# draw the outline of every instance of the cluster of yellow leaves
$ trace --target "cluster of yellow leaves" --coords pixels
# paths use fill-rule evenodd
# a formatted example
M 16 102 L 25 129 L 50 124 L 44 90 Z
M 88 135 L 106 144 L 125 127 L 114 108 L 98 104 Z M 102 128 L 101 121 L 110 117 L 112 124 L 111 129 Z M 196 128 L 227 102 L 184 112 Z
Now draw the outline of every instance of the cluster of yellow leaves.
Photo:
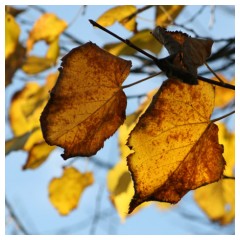
M 85 189 L 87 187 L 93 184 L 94 180 L 93 175 L 91 172 L 82 173 L 75 168 L 73 167 L 67 167 L 69 168 L 64 168 L 64 170 L 63 174 L 60 178 L 56 178 L 52 179 L 49 185 L 49 198 L 54 207 L 56 208 L 61 215 L 65 215 L 69 214 L 69 212 L 75 209 L 78 205 L 79 200 Z
M 98 18 L 97 23 L 101 25 L 106 27 L 111 25 L 117 21 L 121 24 L 127 29 L 134 32 L 134 33 L 129 39 L 131 42 L 142 49 L 148 50 L 154 53 L 154 54 L 158 54 L 163 47 L 157 43 L 156 39 L 152 38 L 150 29 L 143 29 L 139 31 L 137 30 L 136 19 L 136 15 L 132 18 L 128 19 L 129 16 L 137 11 L 137 7 L 129 5 L 127 6 L 121 6 L 115 7 L 109 10 L 102 15 Z M 170 5 L 164 6 L 155 6 L 156 13 L 155 20 L 156 26 L 158 25 L 166 27 L 168 25 L 175 19 L 182 10 L 184 6 Z M 105 45 L 104 48 L 111 53 L 118 56 L 121 55 L 130 55 L 134 54 L 137 50 L 131 48 L 124 43 L 120 43 L 110 43 Z
M 6 8 L 5 21 L 5 59 L 6 71 L 5 82 L 6 86 L 11 83 L 11 81 L 16 71 L 20 68 L 27 74 L 34 74 L 39 73 L 54 66 L 55 65 L 59 55 L 59 37 L 61 33 L 65 30 L 67 26 L 66 22 L 60 19 L 56 15 L 49 13 L 43 14 L 35 23 L 32 29 L 29 34 L 26 44 L 26 48 L 19 42 L 19 38 L 21 30 L 12 13 L 16 15 L 16 12 L 13 8 Z M 44 40 L 49 46 L 47 51 L 44 57 L 40 56 L 29 55 L 29 53 L 33 47 L 36 42 L 41 41 L 39 40 Z M 21 13 L 23 11 L 18 11 L 17 13 Z
M 27 83 L 23 89 L 15 93 L 12 99 L 11 104 L 9 111 L 9 119 L 13 133 L 14 133 L 15 137 L 11 139 L 6 142 L 6 154 L 13 150 L 17 150 L 21 149 L 28 152 L 28 158 L 23 168 L 26 169 L 30 168 L 33 169 L 41 165 L 46 159 L 51 151 L 55 148 L 48 145 L 43 139 L 39 121 L 40 115 L 48 99 L 49 94 L 49 90 L 53 87 L 57 79 L 58 73 L 53 73 L 55 74 L 51 74 L 47 77 L 45 85 L 41 86 L 38 84 L 33 82 Z

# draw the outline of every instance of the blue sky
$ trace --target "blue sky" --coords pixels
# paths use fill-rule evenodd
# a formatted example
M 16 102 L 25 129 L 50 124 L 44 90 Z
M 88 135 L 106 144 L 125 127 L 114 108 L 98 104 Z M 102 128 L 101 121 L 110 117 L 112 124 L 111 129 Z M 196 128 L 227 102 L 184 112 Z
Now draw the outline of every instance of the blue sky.
M 215 234 L 231 234 L 234 230 L 234 225 L 223 227 L 211 223 L 192 200 L 192 193 L 187 194 L 181 201 L 178 208 L 173 211 L 163 211 L 157 208 L 155 204 L 143 209 L 136 214 L 128 218 L 125 223 L 121 224 L 118 216 L 114 211 L 108 199 L 108 193 L 106 187 L 106 170 L 97 167 L 90 162 L 86 165 L 86 161 L 77 161 L 74 166 L 80 169 L 86 170 L 87 169 L 95 172 L 95 181 L 94 185 L 86 190 L 80 202 L 78 209 L 74 211 L 67 217 L 60 217 L 57 212 L 49 202 L 47 189 L 49 181 L 54 177 L 59 177 L 62 173 L 62 166 L 69 163 L 63 161 L 60 155 L 63 149 L 57 149 L 49 158 L 47 162 L 35 171 L 30 170 L 24 171 L 20 170 L 26 159 L 26 153 L 20 151 L 11 153 L 7 156 L 5 165 L 6 177 L 6 195 L 11 204 L 15 207 L 16 212 L 22 220 L 25 227 L 33 234 L 88 234 L 91 232 L 93 216 L 96 208 L 96 199 L 99 190 L 104 185 L 104 189 L 99 207 L 99 211 L 104 213 L 105 217 L 99 219 L 95 229 L 95 234 Z M 217 38 L 224 38 L 233 37 L 235 34 L 234 16 L 229 15 L 220 7 L 216 7 L 214 14 L 215 21 L 211 29 L 209 25 L 211 17 L 211 8 L 207 7 L 196 22 L 187 27 L 192 28 L 201 36 Z M 98 29 L 94 29 L 88 21 L 88 19 L 96 20 L 110 6 L 88 6 L 84 16 L 79 16 L 70 27 L 67 31 L 84 42 L 92 41 L 100 46 L 107 42 L 112 42 L 117 40 Z M 104 161 L 114 164 L 118 161 L 117 134 L 106 142 L 104 148 L 96 155 Z M 79 11 L 80 6 L 42 6 L 46 11 L 54 13 L 69 23 Z M 158 78 L 145 82 L 125 91 L 126 95 L 132 95 L 144 93 L 159 86 L 162 80 Z M 6 100 L 5 109 L 7 114 L 10 99 L 13 93 L 18 89 L 23 88 L 24 82 L 16 79 L 13 84 L 6 89 Z M 187 7 L 177 20 L 178 23 L 182 23 L 198 11 L 199 6 Z M 125 38 L 129 37 L 130 33 L 117 23 L 109 29 Z M 27 11 L 27 16 L 21 18 L 31 21 L 40 16 L 35 10 Z M 130 100 L 128 104 L 127 113 L 132 113 L 138 104 L 138 100 Z M 153 22 L 139 19 L 139 24 L 142 28 L 147 27 L 153 29 Z M 146 75 L 131 76 L 130 75 L 125 84 L 141 79 Z M 152 19 L 153 11 L 149 10 L 140 16 L 146 19 Z M 7 121 L 6 124 L 6 139 L 9 139 L 12 135 Z M 45 46 L 40 44 L 34 51 L 40 54 Z M 22 34 L 21 41 L 26 40 L 26 35 Z M 165 50 L 160 57 L 167 56 Z M 21 72 L 16 75 L 21 76 Z M 232 72 L 226 74 L 232 75 Z M 215 46 L 212 47 L 214 52 Z M 133 65 L 138 63 L 133 62 Z

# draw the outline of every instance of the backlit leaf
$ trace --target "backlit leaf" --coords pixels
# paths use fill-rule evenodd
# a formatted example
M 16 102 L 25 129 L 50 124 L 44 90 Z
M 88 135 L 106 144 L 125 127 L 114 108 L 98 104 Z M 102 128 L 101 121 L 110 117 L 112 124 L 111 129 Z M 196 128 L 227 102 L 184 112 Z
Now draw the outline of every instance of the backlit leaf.
M 41 143 L 35 143 L 31 148 L 29 151 L 28 158 L 26 162 L 23 167 L 24 170 L 29 169 L 36 169 L 46 161 L 49 155 L 55 148 L 54 146 L 50 146 L 44 142 L 39 142 Z
M 103 147 L 104 141 L 114 133 L 123 122 L 125 118 L 126 96 L 122 90 L 121 85 L 129 73 L 131 65 L 131 62 L 111 55 L 94 44 L 90 42 L 70 51 L 62 60 L 60 74 L 57 82 L 54 88 L 51 92 L 51 97 L 41 116 L 41 125 L 44 138 L 49 145 L 56 145 L 66 149 L 62 155 L 64 159 L 76 156 L 90 156 L 95 154 L 99 149 Z
M 107 27 L 113 25 L 116 21 L 120 23 L 127 29 L 131 31 L 134 31 L 136 27 L 136 17 L 134 17 L 129 21 L 121 21 L 123 20 L 127 17 L 132 14 L 137 10 L 135 6 L 131 5 L 123 5 L 121 6 L 117 6 L 110 9 L 104 13 L 98 18 L 97 23 L 105 27 Z
M 79 200 L 84 192 L 85 188 L 93 184 L 94 180 L 93 175 L 91 172 L 82 173 L 80 172 L 76 169 L 72 167 L 69 167 L 64 169 L 64 173 L 63 174 L 60 178 L 56 178 L 52 179 L 49 185 L 49 198 L 54 207 L 58 210 L 59 214 L 63 215 L 67 215 L 68 214 L 78 206 Z
M 63 20 L 59 19 L 55 14 L 50 13 L 46 13 L 41 15 L 41 16 L 35 23 L 32 30 L 30 31 L 28 39 L 26 44 L 27 48 L 27 52 L 30 52 L 33 47 L 34 43 L 38 41 L 43 40 L 48 44 L 52 42 L 58 38 L 61 33 L 67 28 L 67 23 Z
M 216 87 L 216 91 L 215 106 L 217 107 L 224 108 L 226 106 L 234 99 L 235 95 L 235 91 L 225 88 L 217 86 Z M 217 75 L 225 82 L 230 84 L 235 85 L 235 79 L 234 77 L 231 81 L 227 81 L 227 80 L 223 75 L 219 74 Z M 217 78 L 214 77 L 213 80 L 218 81 Z
M 223 179 L 218 182 L 202 187 L 198 189 L 194 192 L 194 197 L 197 203 L 212 221 L 217 221 L 223 225 L 231 223 L 234 219 L 235 215 L 235 181 L 231 179 Z M 226 161 L 226 165 L 224 171 L 224 175 L 230 177 L 234 176 L 235 156 L 235 134 L 228 131 L 226 127 L 223 123 L 218 123 L 219 131 L 219 142 L 224 145 L 224 151 L 223 155 Z
M 162 47 L 162 46 L 158 44 L 157 40 L 152 37 L 149 29 L 145 29 L 140 31 L 135 34 L 130 38 L 129 39 L 132 43 L 142 49 L 145 49 L 157 54 L 159 53 Z M 104 47 L 107 51 L 113 54 L 118 56 L 121 55 L 131 55 L 135 53 L 136 51 L 135 49 L 131 48 L 127 45 L 126 44 L 121 42 L 122 43 L 114 43 L 106 44 Z
M 109 170 L 107 178 L 108 189 L 110 193 L 110 198 L 118 213 L 123 222 L 128 215 L 129 217 L 128 212 L 129 204 L 134 194 L 133 182 L 132 182 L 130 173 L 128 169 L 126 161 L 126 157 L 132 152 L 126 145 L 127 140 L 130 132 L 135 126 L 139 116 L 143 113 L 150 103 L 153 96 L 156 91 L 154 90 L 147 94 L 147 98 L 144 101 L 134 113 L 128 115 L 123 125 L 119 129 L 119 140 L 120 160 L 114 167 L 113 169 Z M 143 204 L 137 208 L 132 212 L 134 213 L 141 208 L 148 204 Z
M 224 159 L 222 156 L 223 148 L 218 142 L 218 127 L 209 120 L 214 107 L 214 89 L 210 84 L 202 82 L 195 86 L 182 83 L 178 80 L 168 79 L 161 87 L 153 99 L 151 104 L 144 114 L 140 117 L 139 121 L 134 129 L 131 133 L 127 145 L 135 152 L 127 157 L 128 165 L 134 182 L 135 194 L 131 202 L 129 212 L 143 202 L 153 200 L 173 203 L 177 203 L 188 191 L 219 180 L 222 175 L 225 163 Z
M 159 6 L 156 6 L 156 13 L 155 22 L 156 26 L 167 27 L 170 23 L 171 25 L 172 21 L 176 19 L 176 18 L 183 9 L 184 7 L 184 5 L 163 5 Z

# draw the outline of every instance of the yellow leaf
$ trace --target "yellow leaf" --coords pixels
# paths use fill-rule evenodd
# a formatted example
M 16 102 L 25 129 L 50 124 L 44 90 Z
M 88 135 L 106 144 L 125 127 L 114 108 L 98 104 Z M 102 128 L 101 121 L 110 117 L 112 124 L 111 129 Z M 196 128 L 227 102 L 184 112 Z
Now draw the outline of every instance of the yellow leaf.
M 222 156 L 223 148 L 218 142 L 218 127 L 209 120 L 214 107 L 214 89 L 210 84 L 202 82 L 195 86 L 182 83 L 178 80 L 169 79 L 165 81 L 153 99 L 150 106 L 140 118 L 135 128 L 131 133 L 127 145 L 135 152 L 128 156 L 127 162 L 134 182 L 135 194 L 131 202 L 129 212 L 143 202 L 153 200 L 173 203 L 177 203 L 188 191 L 219 180 L 223 172 L 225 162 Z
M 7 59 L 5 59 L 5 86 L 8 86 L 12 81 L 12 79 L 15 73 L 22 65 L 24 61 L 24 59 L 26 52 L 26 50 L 19 42 L 15 50 L 12 54 L 9 55 Z
M 59 55 L 60 51 L 59 42 L 59 38 L 56 38 L 54 41 L 49 44 L 49 48 L 48 49 L 45 58 L 46 56 L 46 60 L 47 59 L 53 60 L 51 61 L 55 64 Z
M 229 176 L 234 176 L 235 157 L 235 134 L 231 132 L 229 132 L 224 123 L 219 122 L 217 123 L 219 130 L 219 135 L 218 133 L 219 139 L 219 143 L 223 145 L 224 147 L 224 151 L 223 155 L 226 161 L 226 167 L 225 165 L 224 175 Z
M 131 65 L 131 62 L 114 56 L 103 50 L 94 44 L 90 42 L 70 51 L 62 60 L 60 74 L 57 82 L 54 88 L 51 92 L 51 97 L 42 114 L 40 120 L 44 138 L 49 145 L 56 145 L 64 148 L 65 150 L 62 156 L 65 159 L 76 156 L 87 156 L 94 155 L 99 149 L 103 147 L 104 141 L 112 135 L 125 120 L 126 97 L 121 87 L 121 85 L 129 73 Z
M 49 198 L 54 207 L 58 210 L 59 214 L 63 215 L 67 215 L 67 214 L 78 206 L 79 200 L 81 197 L 85 188 L 93 184 L 94 180 L 93 175 L 91 172 L 82 173 L 80 172 L 76 169 L 72 167 L 69 167 L 64 169 L 64 173 L 63 174 L 60 178 L 53 178 L 49 185 Z
M 56 148 L 52 146 L 50 146 L 44 142 L 40 142 L 33 145 L 29 151 L 28 158 L 24 166 L 23 167 L 24 170 L 29 169 L 35 169 L 42 165 L 46 160 L 51 152 Z
M 20 33 L 20 28 L 18 24 L 15 20 L 13 16 L 10 14 L 6 13 L 5 16 L 5 59 L 7 59 L 15 50 L 18 44 L 18 41 Z
M 217 86 L 216 87 L 216 91 L 215 106 L 220 108 L 224 108 L 225 107 L 234 99 L 235 95 L 235 91 L 225 88 Z M 230 81 L 227 80 L 223 75 L 219 74 L 217 75 L 225 82 L 230 84 L 235 85 L 235 78 L 234 78 Z M 219 81 L 215 76 L 213 79 L 214 80 Z
M 122 5 L 124 6 L 120 6 L 114 7 L 110 9 L 103 14 L 98 18 L 97 23 L 105 27 L 111 26 L 112 25 L 117 21 L 122 24 L 125 28 L 131 31 L 134 31 L 136 27 L 136 17 L 134 17 L 129 21 L 121 21 L 123 20 L 127 17 L 134 13 L 137 10 L 135 6 L 131 5 Z
M 22 67 L 22 69 L 25 73 L 30 74 L 36 74 L 44 71 L 54 66 L 55 62 L 53 59 L 49 59 L 44 57 L 32 56 L 28 56 Z
M 5 155 L 6 155 L 12 151 L 19 150 L 23 148 L 26 142 L 31 134 L 31 132 L 28 132 L 20 136 L 12 138 L 12 139 L 6 141 L 5 146 Z
M 223 179 L 216 183 L 211 184 L 200 188 L 195 191 L 194 197 L 197 203 L 212 221 L 217 221 L 223 225 L 231 223 L 234 219 L 235 215 L 235 181 L 231 179 Z
M 134 192 L 133 183 L 131 179 L 131 176 L 128 170 L 126 163 L 126 158 L 131 152 L 129 148 L 126 145 L 127 140 L 130 132 L 135 126 L 139 116 L 142 114 L 150 103 L 152 97 L 156 91 L 154 90 L 147 94 L 147 97 L 137 110 L 137 111 L 130 115 L 128 115 L 123 125 L 119 129 L 119 140 L 120 160 L 115 166 L 115 167 L 108 172 L 107 181 L 108 187 L 110 194 L 110 198 L 118 213 L 123 222 L 128 215 L 128 210 L 129 204 L 133 196 Z M 149 204 L 143 204 L 139 207 L 142 207 Z M 133 213 L 140 209 L 136 208 Z
M 48 44 L 52 42 L 58 38 L 61 33 L 67 28 L 67 24 L 65 21 L 60 19 L 54 14 L 48 13 L 46 13 L 41 15 L 41 16 L 35 23 L 32 30 L 30 31 L 28 39 L 26 44 L 27 48 L 27 52 L 30 52 L 33 47 L 33 44 L 38 41 L 43 40 L 47 42 Z
M 174 19 L 176 19 L 176 18 L 183 9 L 185 7 L 182 5 L 163 5 L 159 6 L 156 6 L 156 13 L 155 22 L 156 26 L 166 27 L 170 24 L 171 24 Z
M 135 34 L 130 38 L 129 39 L 132 43 L 142 49 L 146 49 L 156 54 L 158 54 L 162 48 L 162 44 L 161 46 L 156 39 L 152 37 L 152 36 L 149 29 L 144 29 Z M 119 56 L 120 55 L 131 55 L 135 53 L 136 51 L 135 49 L 131 48 L 124 43 L 112 43 L 104 45 L 104 49 L 105 49 L 112 54 Z
M 39 128 L 40 126 L 39 118 L 42 111 L 45 105 L 49 95 L 49 92 L 53 86 L 57 79 L 58 73 L 50 74 L 46 80 L 46 84 L 44 86 L 40 86 L 36 83 L 32 82 L 27 83 L 23 89 L 15 93 L 11 101 L 9 112 L 9 119 L 11 126 L 13 132 L 15 136 L 21 136 L 21 135 L 31 131 L 35 128 Z M 44 141 L 42 135 L 41 130 L 39 129 L 34 131 L 29 138 L 24 146 L 24 150 L 29 151 L 32 146 L 36 143 Z

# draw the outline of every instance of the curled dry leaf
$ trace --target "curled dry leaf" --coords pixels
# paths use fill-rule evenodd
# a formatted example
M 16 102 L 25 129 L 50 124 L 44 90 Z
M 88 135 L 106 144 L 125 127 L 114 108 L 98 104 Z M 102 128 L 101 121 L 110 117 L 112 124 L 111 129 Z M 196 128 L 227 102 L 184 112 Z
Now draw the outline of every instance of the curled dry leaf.
M 103 147 L 104 141 L 114 133 L 123 122 L 125 118 L 126 100 L 126 96 L 122 90 L 121 85 L 129 73 L 131 65 L 131 62 L 114 56 L 103 50 L 93 43 L 90 42 L 70 51 L 67 55 L 63 57 L 59 77 L 55 86 L 51 93 L 51 97 L 40 118 L 43 135 L 46 141 L 50 145 L 56 145 L 64 148 L 65 150 L 62 156 L 65 159 L 76 156 L 90 156 L 95 154 L 99 149 Z
M 92 172 L 90 172 L 82 173 L 75 168 L 73 167 L 69 167 L 64 169 L 63 175 L 59 178 L 53 178 L 50 183 L 49 186 L 49 198 L 54 207 L 56 208 L 61 215 L 67 215 L 71 211 L 77 207 L 80 199 L 85 189 L 89 186 L 93 184 L 94 180 L 94 178 Z
M 209 84 L 202 82 L 195 86 L 185 84 L 175 79 L 168 79 L 161 87 L 154 97 L 151 104 L 144 114 L 140 117 L 139 121 L 129 137 L 127 144 L 134 152 L 128 156 L 127 161 L 134 182 L 135 194 L 130 205 L 129 212 L 131 212 L 140 204 L 144 202 L 153 200 L 165 202 L 176 203 L 190 190 L 195 189 L 203 185 L 217 181 L 221 178 L 224 169 L 225 161 L 222 155 L 223 151 L 223 147 L 218 142 L 218 127 L 209 120 L 214 107 L 214 88 Z
M 152 34 L 159 42 L 165 46 L 169 53 L 172 58 L 168 57 L 172 64 L 172 68 L 167 69 L 163 69 L 169 77 L 174 76 L 180 78 L 185 82 L 192 84 L 197 84 L 197 68 L 202 65 L 211 54 L 211 49 L 213 41 L 209 39 L 205 39 L 193 38 L 186 34 L 179 31 L 174 32 L 168 31 L 164 28 L 158 26 L 154 30 Z M 174 73 L 174 66 L 176 69 L 175 71 L 180 70 L 183 72 L 189 73 L 194 77 L 189 80 L 189 75 L 185 78 L 180 77 Z M 164 68 L 160 64 L 162 63 L 161 58 L 159 62 L 159 68 Z

